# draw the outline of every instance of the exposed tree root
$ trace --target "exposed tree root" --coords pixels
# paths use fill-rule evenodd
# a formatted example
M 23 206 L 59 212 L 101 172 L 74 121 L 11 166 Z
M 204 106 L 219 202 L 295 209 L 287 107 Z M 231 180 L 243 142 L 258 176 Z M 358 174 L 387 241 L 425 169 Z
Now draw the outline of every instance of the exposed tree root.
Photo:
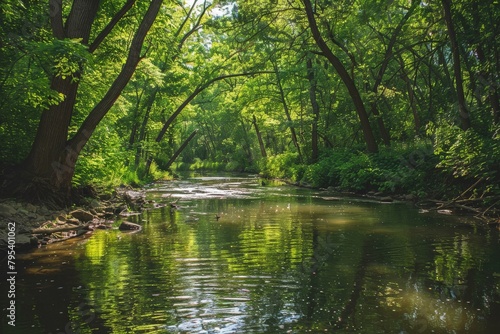
M 83 198 L 97 198 L 98 194 L 93 187 L 89 186 L 78 188 L 72 188 L 64 189 L 55 187 L 48 178 L 37 177 L 25 171 L 16 171 L 10 170 L 3 173 L 0 177 L 0 197 L 7 198 L 14 198 L 22 200 L 29 203 L 43 205 L 50 209 L 58 209 L 68 207 L 74 204 L 81 205 Z

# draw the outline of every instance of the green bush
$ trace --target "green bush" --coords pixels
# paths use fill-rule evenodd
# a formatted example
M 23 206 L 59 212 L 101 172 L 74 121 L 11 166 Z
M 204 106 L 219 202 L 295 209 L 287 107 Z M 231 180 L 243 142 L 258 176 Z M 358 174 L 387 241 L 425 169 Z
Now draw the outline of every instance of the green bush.
M 261 174 L 265 177 L 287 179 L 296 182 L 301 180 L 305 171 L 305 167 L 301 163 L 298 153 L 293 152 L 289 152 L 269 157 L 265 160 L 262 161 L 260 166 Z
M 423 144 L 407 147 L 383 148 L 378 154 L 368 154 L 364 152 L 341 150 L 328 152 L 322 156 L 318 162 L 307 167 L 304 176 L 304 181 L 310 183 L 316 187 L 334 187 L 339 190 L 364 192 L 372 190 L 387 193 L 411 193 L 416 195 L 423 196 L 429 188 L 426 183 L 431 175 L 435 175 L 436 160 L 431 149 Z
M 440 161 L 437 166 L 441 168 L 447 173 L 452 175 L 456 183 L 462 185 L 462 192 L 473 183 L 481 179 L 483 181 L 475 190 L 477 196 L 482 196 L 483 194 L 500 195 L 500 139 L 499 130 L 496 131 L 494 137 L 482 136 L 472 129 L 465 131 L 447 131 L 443 128 L 437 135 L 438 139 L 436 142 L 436 153 L 439 157 Z

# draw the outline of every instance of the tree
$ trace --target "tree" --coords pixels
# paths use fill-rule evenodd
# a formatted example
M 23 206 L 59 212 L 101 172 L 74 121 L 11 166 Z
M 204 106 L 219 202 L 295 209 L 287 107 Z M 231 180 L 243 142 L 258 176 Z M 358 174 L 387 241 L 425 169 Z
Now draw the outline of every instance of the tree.
M 453 59 L 453 66 L 455 81 L 455 86 L 456 90 L 459 115 L 462 130 L 466 131 L 471 126 L 470 117 L 465 98 L 463 83 L 461 64 L 459 47 L 455 30 L 455 26 L 452 17 L 451 0 L 442 0 L 444 15 L 451 47 L 451 51 Z
M 104 96 L 90 112 L 72 138 L 68 138 L 69 130 L 76 100 L 80 81 L 84 73 L 85 63 L 81 61 L 76 61 L 52 75 L 51 88 L 64 96 L 64 100 L 60 103 L 52 105 L 43 111 L 33 145 L 28 156 L 17 171 L 9 174 L 3 185 L 6 191 L 11 194 L 29 197 L 33 199 L 50 198 L 61 204 L 66 202 L 70 199 L 71 186 L 75 165 L 81 151 L 99 123 L 113 105 L 132 76 L 143 54 L 142 48 L 146 36 L 160 10 L 162 0 L 153 0 L 145 12 L 130 44 L 127 58 L 120 72 Z M 99 10 L 99 1 L 74 0 L 65 23 L 63 19 L 63 5 L 61 1 L 49 1 L 52 7 L 51 24 L 52 32 L 55 39 L 77 44 L 78 47 L 87 47 L 90 52 L 95 51 L 117 23 L 133 5 L 135 1 L 128 0 L 122 8 L 111 20 L 109 24 L 99 33 L 94 42 L 90 43 L 91 31 Z
M 345 67 L 337 56 L 332 51 L 323 38 L 317 24 L 314 11 L 310 0 L 303 0 L 304 5 L 312 35 L 323 54 L 328 60 L 334 68 L 344 83 L 355 106 L 360 122 L 368 152 L 378 152 L 378 147 L 369 120 L 367 112 L 360 94 L 353 79 L 349 74 Z
M 312 152 L 311 161 L 316 163 L 319 157 L 318 138 L 318 121 L 320 113 L 318 103 L 316 97 L 316 81 L 314 73 L 314 70 L 311 58 L 308 58 L 306 64 L 307 62 L 307 75 L 309 83 L 309 91 L 311 106 L 313 113 L 313 118 L 311 139 L 312 145 Z

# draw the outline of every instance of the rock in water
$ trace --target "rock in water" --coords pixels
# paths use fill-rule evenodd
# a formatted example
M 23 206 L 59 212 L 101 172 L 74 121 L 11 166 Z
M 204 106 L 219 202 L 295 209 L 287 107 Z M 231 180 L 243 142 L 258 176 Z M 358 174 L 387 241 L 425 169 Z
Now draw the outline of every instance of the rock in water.
M 124 221 L 120 224 L 119 229 L 119 230 L 124 231 L 139 231 L 143 228 L 140 225 L 126 221 Z

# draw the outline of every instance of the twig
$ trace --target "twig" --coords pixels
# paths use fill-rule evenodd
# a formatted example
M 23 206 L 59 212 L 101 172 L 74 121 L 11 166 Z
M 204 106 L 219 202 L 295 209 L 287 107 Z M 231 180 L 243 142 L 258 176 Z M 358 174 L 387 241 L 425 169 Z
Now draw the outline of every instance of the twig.
M 500 202 L 500 199 L 498 200 L 490 206 L 484 211 L 483 211 L 481 215 L 484 217 L 486 213 L 487 212 L 497 204 Z
M 449 202 L 448 203 L 444 203 L 436 209 L 441 209 L 447 207 L 456 202 L 461 198 L 468 192 L 476 187 L 484 178 L 482 177 L 479 179 L 472 185 L 468 188 L 462 193 L 460 195 Z

